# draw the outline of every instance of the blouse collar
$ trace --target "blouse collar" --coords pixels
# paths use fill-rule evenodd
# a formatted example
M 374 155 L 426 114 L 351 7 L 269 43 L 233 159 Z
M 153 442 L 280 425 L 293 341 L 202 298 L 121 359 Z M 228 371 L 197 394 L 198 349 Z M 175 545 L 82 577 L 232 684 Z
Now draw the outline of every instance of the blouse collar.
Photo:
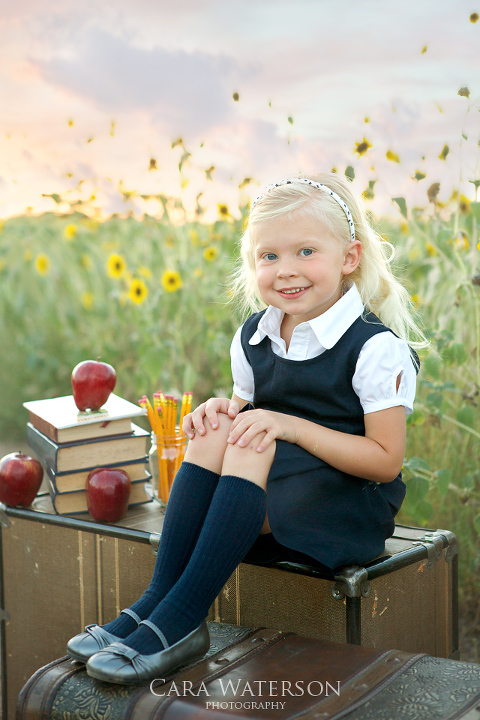
M 355 321 L 364 311 L 364 306 L 355 283 L 353 283 L 350 289 L 329 309 L 315 318 L 299 325 L 309 325 L 312 331 L 324 348 L 331 349 L 340 339 Z M 285 313 L 274 306 L 269 306 L 260 320 L 256 331 L 248 343 L 254 345 L 260 343 L 265 337 L 280 336 L 280 327 Z

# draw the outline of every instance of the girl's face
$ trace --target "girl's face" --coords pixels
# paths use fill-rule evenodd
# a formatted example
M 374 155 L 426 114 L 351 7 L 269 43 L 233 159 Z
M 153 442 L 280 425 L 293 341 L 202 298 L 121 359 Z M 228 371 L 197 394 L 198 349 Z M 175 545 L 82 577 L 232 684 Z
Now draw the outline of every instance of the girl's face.
M 258 226 L 254 231 L 253 236 L 255 251 L 256 279 L 262 299 L 268 304 L 280 309 L 290 316 L 296 325 L 316 317 L 328 310 L 342 296 L 342 279 L 356 268 L 360 260 L 361 252 L 361 243 L 357 240 L 345 246 L 319 221 L 308 217 L 292 220 L 281 217 Z

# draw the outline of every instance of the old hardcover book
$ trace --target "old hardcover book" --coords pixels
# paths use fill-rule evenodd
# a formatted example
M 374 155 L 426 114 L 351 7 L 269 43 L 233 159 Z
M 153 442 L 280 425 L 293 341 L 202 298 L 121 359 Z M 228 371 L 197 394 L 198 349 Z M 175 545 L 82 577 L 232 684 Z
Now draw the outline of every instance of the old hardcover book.
M 50 467 L 46 465 L 45 467 L 46 473 L 56 493 L 72 492 L 85 489 L 86 480 L 90 470 L 80 470 L 58 474 L 54 473 Z M 149 456 L 144 456 L 140 458 L 120 464 L 116 462 L 102 465 L 102 467 L 111 468 L 116 468 L 126 471 L 132 482 L 139 480 L 150 482 L 152 476 L 147 472 L 146 465 Z
M 112 393 L 103 407 L 97 411 L 80 412 L 76 406 L 72 395 L 42 400 L 24 402 L 24 407 L 29 411 L 29 422 L 37 429 L 56 443 L 76 442 L 84 439 L 122 434 L 127 434 L 131 432 L 131 419 L 147 414 L 145 410 L 134 404 Z
M 86 494 L 85 490 L 61 493 L 56 492 L 50 480 L 48 482 L 49 492 L 55 512 L 60 515 L 68 515 L 88 512 Z M 147 480 L 132 482 L 128 506 L 149 502 L 153 499 L 148 493 L 146 489 Z
M 27 442 L 40 460 L 56 474 L 69 471 L 93 469 L 108 464 L 114 463 L 119 466 L 125 462 L 146 456 L 146 442 L 151 434 L 132 423 L 132 431 L 129 435 L 111 436 L 104 438 L 91 438 L 80 441 L 60 444 L 55 442 L 42 433 L 30 423 L 27 423 Z

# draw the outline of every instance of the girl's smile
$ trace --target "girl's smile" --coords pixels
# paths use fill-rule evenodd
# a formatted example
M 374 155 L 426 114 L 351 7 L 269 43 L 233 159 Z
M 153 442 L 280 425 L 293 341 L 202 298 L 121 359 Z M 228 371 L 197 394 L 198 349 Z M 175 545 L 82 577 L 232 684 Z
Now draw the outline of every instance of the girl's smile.
M 282 289 L 278 290 L 278 293 L 288 299 L 293 299 L 293 297 L 298 297 L 309 289 L 308 287 L 301 287 L 303 288 L 298 288 Z
M 341 240 L 332 235 L 325 225 L 315 218 L 303 217 L 293 220 L 280 217 L 259 226 L 254 233 L 255 248 L 256 278 L 260 294 L 265 302 L 282 310 L 291 318 L 284 318 L 292 328 L 301 323 L 313 319 L 327 310 L 341 297 L 344 276 L 350 274 L 359 264 L 361 253 L 361 243 L 357 240 L 345 246 Z

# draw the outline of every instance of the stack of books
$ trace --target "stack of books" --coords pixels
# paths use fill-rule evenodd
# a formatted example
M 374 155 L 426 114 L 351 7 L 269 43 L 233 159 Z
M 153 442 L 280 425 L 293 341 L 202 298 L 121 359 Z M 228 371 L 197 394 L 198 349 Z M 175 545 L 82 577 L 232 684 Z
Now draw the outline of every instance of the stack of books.
M 29 411 L 29 421 L 27 425 L 27 442 L 43 465 L 54 510 L 57 514 L 66 515 L 88 512 L 85 487 L 88 474 L 95 468 L 120 468 L 128 473 L 131 483 L 129 506 L 152 501 L 145 485 L 152 480 L 148 470 L 147 440 L 149 433 L 133 423 L 132 419 L 146 414 L 145 410 L 112 393 L 103 407 L 95 412 L 79 412 L 71 395 L 51 399 L 25 402 L 24 406 Z

